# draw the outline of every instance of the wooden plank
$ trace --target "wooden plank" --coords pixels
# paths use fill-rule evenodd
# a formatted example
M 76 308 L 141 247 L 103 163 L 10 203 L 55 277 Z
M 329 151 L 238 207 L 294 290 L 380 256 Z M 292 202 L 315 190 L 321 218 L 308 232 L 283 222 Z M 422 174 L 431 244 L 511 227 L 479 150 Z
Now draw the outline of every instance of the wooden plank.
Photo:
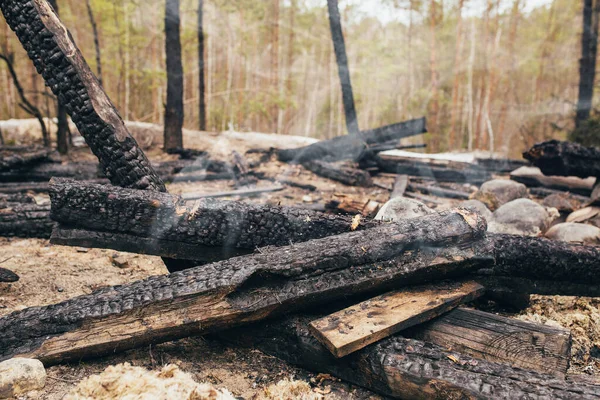
M 496 315 L 477 310 L 458 308 L 431 321 L 407 331 L 404 335 L 417 339 L 434 343 L 448 349 L 477 358 L 492 362 L 499 362 L 521 368 L 553 374 L 566 374 L 569 366 L 571 343 L 571 335 L 570 330 L 532 323 Z
M 402 330 L 431 319 L 456 307 L 462 303 L 470 301 L 480 296 L 483 292 L 483 286 L 473 282 L 438 283 L 437 284 L 412 288 L 388 293 L 371 299 L 311 322 L 309 328 L 318 340 L 322 343 L 337 357 L 343 357 Z

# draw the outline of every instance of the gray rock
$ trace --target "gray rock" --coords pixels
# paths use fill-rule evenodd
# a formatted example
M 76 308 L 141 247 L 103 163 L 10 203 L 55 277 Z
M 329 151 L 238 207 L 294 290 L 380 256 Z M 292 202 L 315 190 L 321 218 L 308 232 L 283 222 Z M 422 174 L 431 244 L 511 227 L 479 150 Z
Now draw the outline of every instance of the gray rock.
M 484 203 L 478 200 L 467 200 L 469 201 L 464 201 L 459 204 L 459 206 L 479 213 L 487 220 L 485 221 L 491 221 L 493 215 L 491 211 L 487 207 Z
M 529 199 L 516 199 L 504 205 L 494 212 L 492 220 L 488 225 L 488 232 L 514 234 L 530 236 L 536 236 L 547 230 L 553 221 L 560 216 L 557 210 L 553 208 L 546 208 Z
M 568 193 L 557 193 L 548 196 L 544 198 L 543 202 L 543 206 L 556 208 L 559 212 L 566 212 L 570 213 L 580 208 L 581 206 L 581 201 L 580 201 Z
M 392 199 L 385 204 L 377 214 L 375 218 L 376 220 L 391 221 L 396 221 L 419 217 L 433 213 L 434 211 L 421 202 L 413 199 L 402 197 L 399 197 Z
M 600 243 L 600 228 L 591 225 L 578 223 L 562 223 L 554 226 L 547 231 L 545 235 L 548 238 L 555 240 L 559 240 L 567 242 L 574 242 L 588 244 L 596 244 Z
M 30 391 L 44 389 L 46 378 L 46 372 L 44 366 L 39 360 L 20 358 L 13 358 L 0 363 L 0 398 L 10 398 Z
M 520 183 L 514 181 L 498 179 L 486 182 L 480 187 L 479 191 L 474 194 L 473 198 L 482 202 L 491 210 L 494 211 L 505 204 L 516 199 L 523 198 L 528 198 L 528 194 L 526 186 Z

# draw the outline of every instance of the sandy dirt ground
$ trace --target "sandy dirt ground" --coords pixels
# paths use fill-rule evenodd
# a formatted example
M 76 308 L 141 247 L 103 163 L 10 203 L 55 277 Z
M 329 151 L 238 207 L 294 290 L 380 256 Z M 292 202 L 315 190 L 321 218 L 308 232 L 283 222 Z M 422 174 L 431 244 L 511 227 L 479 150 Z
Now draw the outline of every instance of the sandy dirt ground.
M 49 368 L 46 388 L 40 392 L 33 392 L 22 398 L 49 399 L 60 399 L 86 376 L 102 372 L 107 366 L 125 362 L 155 370 L 168 363 L 177 364 L 199 382 L 211 383 L 218 388 L 226 388 L 236 396 L 246 399 L 262 399 L 266 387 L 283 379 L 299 379 L 309 382 L 315 392 L 332 399 L 381 398 L 365 390 L 333 380 L 329 377 L 307 372 L 255 350 L 226 345 L 212 338 L 195 337 L 154 346 L 150 346 L 105 358 Z M 108 286 L 122 284 L 167 272 L 160 258 L 100 249 L 85 249 L 50 245 L 48 240 L 28 239 L 0 239 L 0 266 L 14 271 L 21 277 L 20 281 L 12 284 L 0 284 L 0 316 L 28 307 L 52 304 Z M 599 374 L 600 362 L 600 298 L 595 299 L 553 296 L 534 296 L 531 307 L 515 316 L 525 320 L 569 328 L 574 337 L 571 372 L 595 376 Z M 387 188 L 393 184 L 393 176 L 375 179 L 376 186 L 366 189 L 346 186 L 318 177 L 300 167 L 271 162 L 256 169 L 271 178 L 292 179 L 309 183 L 317 187 L 317 191 L 311 192 L 294 187 L 241 200 L 284 205 L 311 206 L 347 196 L 384 202 L 390 197 Z M 176 183 L 169 186 L 169 192 L 179 194 L 216 192 L 236 189 L 235 183 L 230 181 Z M 234 147 L 243 154 L 251 146 L 235 138 L 204 142 L 198 140 L 195 147 L 213 152 L 222 158 Z M 155 148 L 148 152 L 152 160 L 159 161 L 175 159 Z M 94 159 L 86 150 L 74 152 L 70 159 Z M 459 202 L 442 200 L 441 204 L 428 204 L 437 209 L 449 208 Z M 259 181 L 256 186 L 273 186 L 272 181 Z M 49 201 L 46 196 L 37 196 L 37 202 Z

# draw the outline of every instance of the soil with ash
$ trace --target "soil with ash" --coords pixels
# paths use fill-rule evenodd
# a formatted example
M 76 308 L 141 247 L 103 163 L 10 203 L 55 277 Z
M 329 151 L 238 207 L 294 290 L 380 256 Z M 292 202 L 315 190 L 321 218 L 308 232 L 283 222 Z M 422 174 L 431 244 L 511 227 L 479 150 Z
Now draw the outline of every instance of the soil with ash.
M 109 357 L 49 368 L 46 388 L 41 392 L 31 392 L 28 398 L 49 399 L 60 399 L 86 377 L 101 372 L 108 366 L 125 362 L 157 371 L 165 364 L 175 364 L 201 382 L 211 383 L 218 388 L 227 388 L 233 395 L 248 399 L 267 398 L 268 387 L 286 379 L 301 380 L 309 383 L 315 393 L 330 399 L 377 399 L 382 398 L 366 390 L 340 382 L 327 375 L 310 373 L 255 350 L 226 345 L 213 338 L 196 337 L 158 345 L 150 346 Z M 12 270 L 21 276 L 21 281 L 10 284 L 0 284 L 0 316 L 28 307 L 56 303 L 78 295 L 87 294 L 102 287 L 132 282 L 149 276 L 168 273 L 160 258 L 156 257 L 116 252 L 112 250 L 76 248 L 50 245 L 47 240 L 23 239 L 0 239 L 0 266 Z M 600 299 L 553 296 L 534 296 L 531 307 L 516 316 L 521 319 L 568 328 L 572 331 L 574 341 L 571 369 L 573 373 L 599 374 L 600 362 L 600 314 L 598 310 Z M 375 186 L 368 188 L 349 187 L 317 176 L 299 166 L 284 164 L 272 160 L 254 169 L 275 180 L 292 180 L 316 186 L 315 192 L 286 185 L 284 190 L 241 199 L 229 197 L 234 200 L 316 208 L 332 200 L 348 197 L 364 200 L 372 199 L 383 204 L 388 200 L 394 177 L 390 175 L 375 178 Z M 170 184 L 168 190 L 174 194 L 219 192 L 239 188 L 231 181 L 203 182 Z M 431 207 L 438 210 L 454 207 L 460 201 L 435 198 L 436 203 L 427 203 Z M 155 161 L 173 160 L 174 156 L 167 155 L 153 148 L 148 154 Z M 71 160 L 93 159 L 86 151 L 79 150 L 70 156 Z M 272 186 L 275 182 L 261 179 L 256 186 Z M 47 201 L 47 197 L 37 196 L 37 202 Z M 247 148 L 242 146 L 237 149 L 242 155 Z M 279 398 L 294 398 L 291 392 Z M 260 155 L 254 155 L 249 161 L 256 161 Z M 216 148 L 199 147 L 210 152 Z M 231 150 L 231 142 L 224 146 Z

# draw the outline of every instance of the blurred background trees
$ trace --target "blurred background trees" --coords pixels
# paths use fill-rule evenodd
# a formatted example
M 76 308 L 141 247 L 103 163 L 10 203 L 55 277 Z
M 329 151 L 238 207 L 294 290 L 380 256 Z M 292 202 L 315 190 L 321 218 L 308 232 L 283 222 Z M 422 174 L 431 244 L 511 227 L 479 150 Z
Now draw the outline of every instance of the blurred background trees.
M 583 0 L 339 0 L 339 8 L 360 128 L 367 129 L 424 115 L 428 117 L 430 133 L 425 136 L 430 152 L 454 149 L 492 149 L 514 156 L 526 147 L 549 137 L 564 137 L 574 126 L 579 80 L 579 60 L 581 56 Z M 326 0 L 179 0 L 180 36 L 182 50 L 184 127 L 192 129 L 256 131 L 330 138 L 347 132 L 335 55 L 331 37 Z M 94 71 L 102 71 L 102 83 L 125 119 L 163 124 L 167 99 L 166 52 L 174 48 L 164 41 L 166 0 L 88 0 L 84 2 L 57 0 L 60 14 Z M 0 29 L 0 47 L 14 53 L 14 65 L 27 97 L 47 116 L 56 117 L 56 104 L 3 20 Z M 5 64 L 0 65 L 0 119 L 30 117 L 19 105 L 21 100 Z M 203 25 L 203 36 L 198 33 L 199 20 Z

